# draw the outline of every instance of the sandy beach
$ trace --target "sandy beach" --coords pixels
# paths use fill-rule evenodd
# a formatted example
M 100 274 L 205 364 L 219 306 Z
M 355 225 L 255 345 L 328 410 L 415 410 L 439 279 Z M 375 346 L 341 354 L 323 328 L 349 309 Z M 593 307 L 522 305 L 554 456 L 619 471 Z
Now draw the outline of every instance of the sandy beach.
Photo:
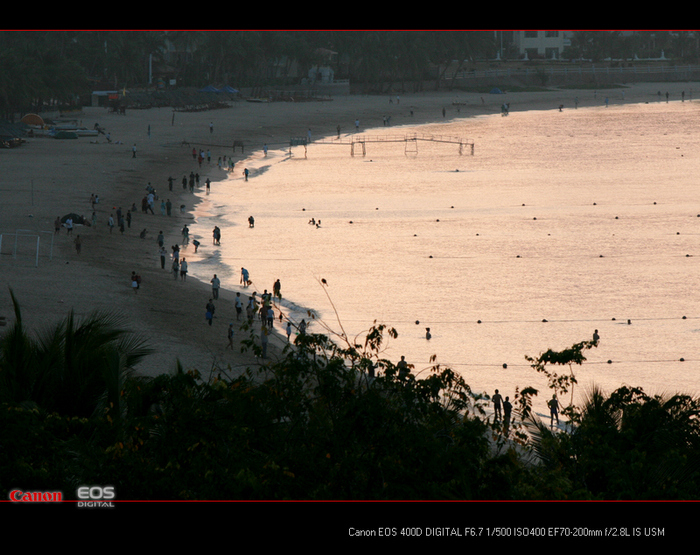
M 181 187 L 182 176 L 199 172 L 201 191 L 208 177 L 214 184 L 225 176 L 216 164 L 219 157 L 233 155 L 235 183 L 255 188 L 255 170 L 265 164 L 261 147 L 286 150 L 291 137 L 305 137 L 310 131 L 312 139 L 335 135 L 338 125 L 345 134 L 354 131 L 355 119 L 359 119 L 361 131 L 382 127 L 384 116 L 391 116 L 391 127 L 409 126 L 499 113 L 501 104 L 508 101 L 511 111 L 530 110 L 574 109 L 574 97 L 580 107 L 619 103 L 660 102 L 657 91 L 669 92 L 671 101 L 680 101 L 682 90 L 690 101 L 689 91 L 699 89 L 696 83 L 651 83 L 606 90 L 557 90 L 496 95 L 458 92 L 402 94 L 399 101 L 389 96 L 339 96 L 327 101 L 260 103 L 238 101 L 228 108 L 199 112 L 176 112 L 169 109 L 127 110 L 125 115 L 112 114 L 105 108 L 86 107 L 74 117 L 90 130 L 97 123 L 110 134 L 111 143 L 102 135 L 71 140 L 30 137 L 22 147 L 0 151 L 3 171 L 0 175 L 0 230 L 2 234 L 0 312 L 10 326 L 14 319 L 9 287 L 21 304 L 25 324 L 37 331 L 62 319 L 72 308 L 79 317 L 97 309 L 122 313 L 132 330 L 143 335 L 156 351 L 137 369 L 148 376 L 174 370 L 178 358 L 186 368 L 198 368 L 206 377 L 212 368 L 236 371 L 261 363 L 250 353 L 240 353 L 239 342 L 245 336 L 237 331 L 234 350 L 226 349 L 228 323 L 237 321 L 233 301 L 237 291 L 247 298 L 250 290 L 222 290 L 212 327 L 204 321 L 205 306 L 211 295 L 211 284 L 190 278 L 185 281 L 172 279 L 169 256 L 164 271 L 160 266 L 156 237 L 162 229 L 168 254 L 172 245 L 182 243 L 182 226 L 196 227 L 193 210 L 197 197 Z M 54 235 L 54 220 L 72 212 L 91 217 L 91 195 L 99 195 L 95 227 L 76 226 L 71 237 L 64 228 Z M 141 212 L 141 201 L 150 182 L 161 198 L 171 199 L 173 209 L 171 217 L 160 213 L 160 201 L 156 202 L 154 214 Z M 123 235 L 116 226 L 111 233 L 106 221 L 120 206 L 124 214 L 134 203 L 137 209 Z M 191 155 L 193 148 L 209 150 L 213 159 L 199 166 Z M 16 259 L 12 256 L 16 230 L 23 230 L 22 247 Z M 272 359 L 287 337 L 275 336 L 267 361 Z M 143 279 L 137 294 L 132 290 L 130 276 L 135 270 Z M 34 261 L 36 234 L 40 237 L 42 248 L 37 268 Z M 205 242 L 211 243 L 211 230 L 196 229 Z M 231 150 L 233 140 L 243 140 L 246 150 Z M 191 243 L 180 251 L 188 260 L 194 249 Z M 81 253 L 75 252 L 74 237 L 81 235 Z M 262 276 L 260 281 L 271 287 L 275 276 Z M 244 182 L 243 169 L 251 168 L 249 183 Z M 168 177 L 174 177 L 172 192 L 168 187 Z M 52 259 L 46 255 L 53 240 Z M 273 193 L 261 189 L 260 196 Z M 139 235 L 146 228 L 146 238 Z M 222 242 L 236 238 L 222 237 Z

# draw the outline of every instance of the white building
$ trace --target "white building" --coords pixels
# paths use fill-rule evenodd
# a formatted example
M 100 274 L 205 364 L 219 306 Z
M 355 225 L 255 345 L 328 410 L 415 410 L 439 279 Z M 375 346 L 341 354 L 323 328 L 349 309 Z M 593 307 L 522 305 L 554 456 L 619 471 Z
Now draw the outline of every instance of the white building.
M 564 31 L 548 30 L 534 30 L 532 31 L 512 31 L 512 43 L 518 54 L 526 59 L 559 59 L 565 47 L 571 42 Z

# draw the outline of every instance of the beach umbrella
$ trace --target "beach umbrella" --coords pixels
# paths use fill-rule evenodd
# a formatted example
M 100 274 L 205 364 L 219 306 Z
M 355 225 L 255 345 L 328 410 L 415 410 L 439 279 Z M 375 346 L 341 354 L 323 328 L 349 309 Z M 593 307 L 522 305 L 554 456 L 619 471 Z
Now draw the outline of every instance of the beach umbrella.
M 43 127 L 45 123 L 42 117 L 36 114 L 30 113 L 22 117 L 20 121 L 28 125 L 42 126 Z

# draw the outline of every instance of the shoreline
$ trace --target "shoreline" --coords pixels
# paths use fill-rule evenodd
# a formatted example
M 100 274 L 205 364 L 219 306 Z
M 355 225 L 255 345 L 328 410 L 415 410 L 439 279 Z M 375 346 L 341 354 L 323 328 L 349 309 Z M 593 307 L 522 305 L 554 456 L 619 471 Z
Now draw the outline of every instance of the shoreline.
M 85 316 L 94 309 L 115 310 L 126 317 L 136 332 L 144 335 L 155 350 L 138 369 L 141 374 L 154 375 L 174 370 L 178 358 L 186 370 L 197 366 L 204 379 L 213 368 L 243 370 L 263 362 L 237 349 L 243 333 L 236 333 L 234 352 L 226 351 L 228 322 L 237 322 L 233 302 L 237 289 L 248 297 L 248 290 L 233 288 L 221 290 L 214 323 L 210 328 L 204 320 L 204 306 L 212 293 L 208 283 L 191 277 L 173 284 L 168 262 L 164 271 L 160 268 L 156 235 L 163 229 L 166 249 L 181 242 L 180 230 L 185 223 L 194 224 L 196 210 L 202 199 L 181 189 L 181 178 L 198 166 L 191 158 L 192 147 L 210 141 L 243 139 L 246 145 L 244 154 L 235 153 L 235 177 L 240 176 L 244 164 L 261 157 L 262 144 L 284 151 L 291 137 L 304 136 L 309 128 L 313 137 L 334 137 L 336 125 L 354 131 L 353 121 L 359 117 L 362 130 L 382 128 L 382 115 L 392 115 L 391 127 L 411 127 L 485 115 L 498 115 L 502 101 L 511 102 L 511 113 L 525 109 L 573 109 L 570 100 L 579 95 L 579 107 L 604 106 L 605 90 L 612 102 L 625 104 L 655 101 L 657 90 L 672 92 L 672 101 L 692 85 L 688 83 L 634 84 L 628 89 L 601 89 L 597 91 L 570 90 L 494 95 L 471 93 L 421 93 L 402 95 L 399 103 L 389 103 L 390 97 L 341 97 L 335 100 L 301 103 L 249 103 L 241 101 L 226 109 L 195 113 L 173 112 L 168 109 L 131 110 L 124 116 L 109 114 L 102 108 L 85 108 L 81 118 L 87 128 L 98 122 L 120 143 L 107 144 L 103 136 L 67 141 L 34 137 L 21 147 L 3 152 L 5 172 L 0 179 L 0 190 L 4 200 L 0 213 L 0 232 L 6 235 L 1 256 L 5 286 L 12 288 L 19 302 L 25 323 L 34 332 L 63 319 L 72 308 L 78 316 Z M 83 239 L 82 252 L 78 255 L 64 229 L 55 238 L 52 261 L 43 254 L 36 269 L 31 245 L 24 244 L 20 258 L 12 259 L 9 234 L 20 228 L 40 232 L 43 246 L 56 217 L 73 211 L 90 216 L 90 194 L 99 194 L 97 227 L 74 229 Z M 161 196 L 173 200 L 173 216 L 144 214 L 138 207 L 149 181 Z M 113 206 L 126 209 L 135 203 L 138 209 L 131 226 L 122 237 L 117 227 L 110 233 L 105 223 Z M 212 148 L 212 163 L 201 165 L 200 192 L 208 176 L 213 184 L 225 181 L 230 175 L 216 176 L 219 153 Z M 15 320 L 8 289 L 0 296 L 0 316 L 6 316 L 9 325 Z M 141 289 L 135 295 L 128 283 L 132 270 L 144 277 Z M 272 360 L 287 339 L 276 330 L 277 335 L 266 360 Z M 194 253 L 191 244 L 180 252 L 187 258 Z M 175 179 L 172 193 L 166 187 L 169 174 Z M 140 239 L 138 234 L 144 227 L 148 230 L 146 239 Z M 131 146 L 137 144 L 137 156 L 132 159 Z M 179 204 L 186 204 L 185 213 L 180 213 Z M 209 122 L 214 121 L 214 132 L 209 131 Z M 467 104 L 454 104 L 459 98 Z M 443 107 L 450 117 L 442 116 Z

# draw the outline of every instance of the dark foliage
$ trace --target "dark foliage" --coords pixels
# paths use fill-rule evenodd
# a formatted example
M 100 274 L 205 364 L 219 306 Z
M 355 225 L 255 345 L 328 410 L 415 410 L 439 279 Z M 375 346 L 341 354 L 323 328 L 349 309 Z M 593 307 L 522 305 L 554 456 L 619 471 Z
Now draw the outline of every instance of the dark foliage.
M 437 366 L 405 377 L 395 365 L 379 356 L 384 335 L 396 333 L 381 326 L 371 328 L 362 342 L 331 341 L 324 335 L 302 334 L 278 362 L 263 365 L 233 379 L 223 372 L 207 382 L 196 372 L 181 369 L 149 380 L 129 373 L 126 352 L 141 355 L 142 342 L 125 332 L 109 332 L 100 317 L 78 324 L 70 317 L 45 336 L 51 341 L 34 342 L 23 329 L 18 307 L 16 322 L 0 340 L 0 488 L 5 496 L 12 488 L 63 489 L 69 499 L 81 484 L 114 485 L 118 499 L 168 500 L 281 499 L 318 500 L 495 499 L 694 499 L 700 494 L 700 458 L 699 401 L 688 396 L 652 397 L 637 389 L 622 387 L 608 396 L 593 390 L 582 407 L 571 407 L 573 427 L 560 433 L 533 419 L 528 400 L 537 390 L 524 387 L 517 419 L 508 428 L 490 421 L 483 413 L 484 401 L 452 370 Z M 90 346 L 90 364 L 66 363 L 76 358 L 82 344 Z M 70 377 L 77 367 L 87 388 L 57 377 Z M 46 395 L 40 385 L 50 378 L 57 395 Z

